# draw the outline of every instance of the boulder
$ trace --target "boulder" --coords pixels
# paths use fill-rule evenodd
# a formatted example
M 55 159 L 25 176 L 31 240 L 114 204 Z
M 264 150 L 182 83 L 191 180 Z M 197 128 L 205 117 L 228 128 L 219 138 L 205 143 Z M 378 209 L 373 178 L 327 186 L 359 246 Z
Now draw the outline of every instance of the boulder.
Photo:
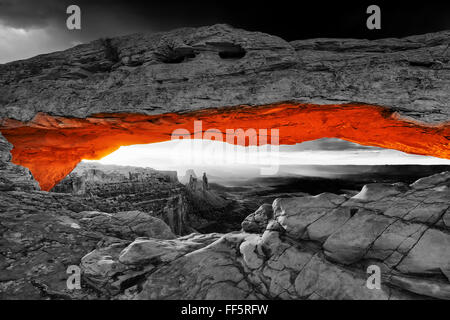
M 263 204 L 253 213 L 247 216 L 241 225 L 243 230 L 247 232 L 262 233 L 266 228 L 268 221 L 273 218 L 273 212 L 272 205 L 268 204 Z

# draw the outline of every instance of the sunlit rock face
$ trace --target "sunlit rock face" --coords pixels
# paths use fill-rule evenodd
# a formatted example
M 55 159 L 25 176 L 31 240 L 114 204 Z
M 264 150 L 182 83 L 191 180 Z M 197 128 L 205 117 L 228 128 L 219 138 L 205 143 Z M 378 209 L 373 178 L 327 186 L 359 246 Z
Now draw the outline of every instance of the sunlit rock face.
M 43 190 L 49 190 L 69 173 L 83 159 L 99 159 L 124 145 L 141 144 L 171 140 L 173 131 L 182 129 L 187 130 L 187 137 L 196 139 L 195 121 L 201 121 L 201 132 L 214 129 L 225 137 L 227 129 L 257 130 L 249 131 L 250 138 L 242 140 L 233 139 L 232 143 L 241 144 L 264 144 L 268 143 L 291 144 L 328 137 L 333 137 L 343 139 L 361 144 L 394 149 L 411 153 L 434 156 L 444 158 L 450 158 L 449 140 L 450 126 L 446 124 L 432 126 L 401 118 L 389 109 L 375 106 L 358 104 L 334 105 L 318 105 L 283 103 L 256 107 L 242 106 L 231 108 L 210 109 L 181 114 L 173 113 L 154 116 L 131 114 L 100 114 L 84 119 L 60 117 L 38 114 L 32 121 L 24 123 L 16 120 L 6 119 L 1 122 L 0 129 L 5 137 L 15 146 L 12 152 L 13 162 L 29 168 Z M 261 129 L 272 135 L 274 129 L 279 130 L 276 136 L 277 141 L 271 141 L 270 137 L 262 141 L 259 135 Z

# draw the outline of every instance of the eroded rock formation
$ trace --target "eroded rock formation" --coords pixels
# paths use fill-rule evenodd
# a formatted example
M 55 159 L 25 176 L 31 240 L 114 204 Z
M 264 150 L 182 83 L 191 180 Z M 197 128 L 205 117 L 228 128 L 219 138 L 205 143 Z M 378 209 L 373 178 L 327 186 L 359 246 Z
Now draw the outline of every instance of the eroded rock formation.
M 246 217 L 242 223 L 242 229 L 246 232 L 251 232 L 260 233 L 264 231 L 268 223 L 273 217 L 273 210 L 271 204 L 263 204 L 253 213 Z
M 151 299 L 314 299 L 402 299 L 429 298 L 450 299 L 450 202 L 450 173 L 446 172 L 419 180 L 411 185 L 399 184 L 371 184 L 364 187 L 359 194 L 350 198 L 329 193 L 294 198 L 278 199 L 273 203 L 273 215 L 262 234 L 239 232 L 224 235 L 217 239 L 217 235 L 208 237 L 208 241 L 199 243 L 194 236 L 176 240 L 152 240 L 138 239 L 127 247 L 115 248 L 100 248 L 83 259 L 90 273 L 86 277 L 104 278 L 103 283 L 114 277 L 114 272 L 106 276 L 100 268 L 102 261 L 91 259 L 106 253 L 116 266 L 117 274 L 128 268 L 138 268 L 152 271 L 118 295 L 124 298 Z M 369 265 L 376 265 L 382 269 L 382 289 L 369 289 L 366 284 L 368 276 L 366 270 Z
M 92 204 L 96 209 L 110 213 L 116 213 L 122 211 L 139 210 L 161 219 L 167 223 L 175 234 L 181 235 L 193 232 L 188 216 L 192 209 L 188 193 L 185 187 L 178 182 L 176 171 L 159 171 L 149 168 L 132 167 L 86 163 L 81 163 L 69 175 L 53 188 L 51 192 L 64 193 L 69 193 L 77 195 L 88 203 Z
M 12 157 L 10 151 L 13 147 L 0 133 L 0 191 L 17 190 L 35 190 L 39 189 L 39 185 L 33 177 L 28 169 L 18 165 L 11 163 Z
M 365 186 L 360 193 L 352 198 L 326 193 L 317 196 L 277 199 L 273 204 L 273 218 L 269 219 L 263 233 L 197 234 L 176 238 L 164 222 L 138 211 L 109 214 L 96 211 L 82 211 L 73 195 L 42 192 L 2 191 L 0 206 L 2 212 L 0 256 L 2 298 L 38 298 L 47 297 L 60 299 L 79 298 L 166 299 L 211 298 L 240 299 L 246 298 L 321 299 L 391 299 L 434 298 L 449 299 L 450 241 L 450 172 L 421 179 L 411 185 L 399 184 L 373 184 Z M 68 265 L 81 265 L 83 272 L 83 290 L 67 291 L 65 271 Z M 378 265 L 382 271 L 382 290 L 366 288 L 367 265 Z
M 0 299 L 33 299 L 50 298 L 57 299 L 80 298 L 98 298 L 94 291 L 68 291 L 66 283 L 67 276 L 66 271 L 70 265 L 79 265 L 81 258 L 101 244 L 128 243 L 141 236 L 156 238 L 171 239 L 175 236 L 164 222 L 141 211 L 119 212 L 112 214 L 96 211 L 81 211 L 87 209 L 91 209 L 84 199 L 68 194 L 51 193 L 36 191 L 29 192 L 17 191 L 1 191 L 0 196 L 0 210 L 1 214 L 0 231 Z
M 216 25 L 202 28 L 185 28 L 163 33 L 138 34 L 96 41 L 67 50 L 39 56 L 26 60 L 0 65 L 0 117 L 29 121 L 39 112 L 58 116 L 83 118 L 100 113 L 134 113 L 155 115 L 170 112 L 180 112 L 227 106 L 246 105 L 263 105 L 294 100 L 319 104 L 345 103 L 356 101 L 385 106 L 415 119 L 431 123 L 446 122 L 450 116 L 448 93 L 449 89 L 449 31 L 397 39 L 385 39 L 373 41 L 348 39 L 316 39 L 288 42 L 278 37 L 258 32 L 251 32 L 224 25 Z

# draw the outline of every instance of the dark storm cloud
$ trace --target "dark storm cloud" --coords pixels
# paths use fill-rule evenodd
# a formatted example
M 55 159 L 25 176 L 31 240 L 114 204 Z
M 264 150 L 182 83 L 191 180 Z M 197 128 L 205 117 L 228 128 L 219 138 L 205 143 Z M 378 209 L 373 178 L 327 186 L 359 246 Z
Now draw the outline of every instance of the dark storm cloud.
M 148 9 L 148 3 L 130 0 L 126 1 L 110 1 L 102 0 L 98 1 L 76 0 L 44 0 L 40 1 L 26 0 L 0 0 L 0 63 L 27 58 L 39 54 L 61 50 L 102 37 L 109 37 L 137 32 L 150 32 L 159 31 L 165 24 L 159 21 L 164 18 L 161 14 L 155 19 L 151 17 L 158 13 Z M 82 25 L 82 30 L 67 30 L 66 25 L 66 20 L 68 16 L 65 11 L 70 4 L 75 4 L 81 7 Z
M 45 27 L 63 12 L 64 8 L 64 1 L 45 0 L 39 1 L 15 0 L 0 0 L 0 19 L 4 25 L 19 28 L 28 28 Z
M 217 23 L 227 23 L 240 28 L 274 34 L 288 40 L 318 37 L 367 38 L 394 37 L 437 31 L 450 28 L 450 1 L 438 2 L 430 0 L 425 3 L 415 3 L 404 0 L 394 1 L 379 0 L 375 2 L 382 8 L 382 30 L 371 31 L 366 28 L 365 23 L 367 17 L 366 8 L 373 0 L 345 1 L 304 1 L 281 0 L 266 2 L 261 0 L 191 1 L 177 1 L 99 0 L 0 0 L 0 42 L 0 63 L 67 48 L 82 42 L 87 42 L 102 37 L 109 37 L 138 32 L 150 32 L 165 31 L 179 27 L 211 25 Z M 72 4 L 80 6 L 82 14 L 82 30 L 67 30 L 65 22 L 67 18 L 66 7 Z
M 87 17 L 90 20 L 94 21 L 94 17 L 99 18 L 96 20 L 103 20 L 109 14 L 110 16 L 134 7 L 130 6 L 133 1 L 122 2 L 122 6 L 116 6 L 121 2 L 100 0 L 95 1 L 77 0 L 79 1 L 67 0 L 0 0 L 0 18 L 6 25 L 19 28 L 32 28 L 45 27 L 54 24 L 62 24 L 66 18 L 66 8 L 72 4 L 76 4 L 82 8 L 83 18 Z
M 382 8 L 382 31 L 369 31 L 365 26 L 366 15 L 365 10 L 373 1 L 366 0 L 352 1 L 303 1 L 281 0 L 269 2 L 252 0 L 202 1 L 173 1 L 103 0 L 0 0 L 0 20 L 12 27 L 27 28 L 51 26 L 64 29 L 66 16 L 65 11 L 68 5 L 75 4 L 81 6 L 83 17 L 83 31 L 77 36 L 83 39 L 90 39 L 96 36 L 122 34 L 132 32 L 165 30 L 185 26 L 195 26 L 218 23 L 227 23 L 248 29 L 269 32 L 290 40 L 314 37 L 360 37 L 371 38 L 389 36 L 403 36 L 409 34 L 430 32 L 450 28 L 450 2 L 430 2 L 414 4 L 410 1 L 393 1 L 379 0 L 375 2 Z
M 26 30 L 42 28 L 50 29 L 48 32 L 62 34 L 69 39 L 81 41 L 88 41 L 97 37 L 121 34 L 128 32 L 142 31 L 142 28 L 150 26 L 142 22 L 144 18 L 143 11 L 139 14 L 136 12 L 139 8 L 129 5 L 134 1 L 126 1 L 118 2 L 101 0 L 97 1 L 45 0 L 41 1 L 21 0 L 0 0 L 0 20 L 3 25 L 15 28 L 21 28 Z M 66 20 L 68 16 L 65 9 L 72 4 L 80 5 L 82 16 L 82 31 L 69 31 L 66 27 Z
M 58 31 L 73 40 L 87 41 L 106 36 L 114 36 L 137 32 L 149 32 L 162 31 L 185 26 L 198 26 L 222 22 L 227 18 L 220 18 L 221 13 L 228 16 L 228 12 L 222 11 L 220 5 L 215 4 L 211 1 L 194 3 L 187 1 L 183 2 L 122 0 L 98 0 L 94 1 L 82 0 L 0 0 L 0 23 L 5 26 L 25 29 L 48 28 L 53 32 Z M 82 31 L 68 31 L 65 24 L 67 18 L 66 9 L 70 4 L 76 4 L 81 8 L 82 18 Z

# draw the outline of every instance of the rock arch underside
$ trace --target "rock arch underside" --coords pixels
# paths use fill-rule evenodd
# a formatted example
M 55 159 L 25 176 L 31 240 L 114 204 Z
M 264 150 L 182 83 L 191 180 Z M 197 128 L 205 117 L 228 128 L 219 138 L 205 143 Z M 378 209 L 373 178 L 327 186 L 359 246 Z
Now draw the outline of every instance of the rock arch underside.
M 2 233 L 0 263 L 1 273 L 0 298 L 20 297 L 85 298 L 112 297 L 147 299 L 184 298 L 385 299 L 450 298 L 450 173 L 446 172 L 422 179 L 412 184 L 369 184 L 354 197 L 330 194 L 279 199 L 249 215 L 243 223 L 244 231 L 228 234 L 186 234 L 150 214 L 137 211 L 103 212 L 98 204 L 77 195 L 46 192 L 67 176 L 82 159 L 98 159 L 126 145 L 169 141 L 174 129 L 186 129 L 194 134 L 194 121 L 201 120 L 203 131 L 213 128 L 224 133 L 226 129 L 279 129 L 279 144 L 291 144 L 322 138 L 338 138 L 366 145 L 394 149 L 409 153 L 450 159 L 450 31 L 398 39 L 365 40 L 347 39 L 316 39 L 288 42 L 271 35 L 216 25 L 147 35 L 139 34 L 95 41 L 63 51 L 0 65 L 0 208 Z M 86 287 L 76 294 L 67 290 L 61 278 L 69 264 L 81 265 Z M 380 291 L 365 287 L 366 267 L 372 264 L 381 265 L 384 285 Z M 165 211 L 181 215 L 184 199 L 178 195 L 162 206 Z M 29 273 L 36 264 L 42 267 Z M 131 226 L 125 232 L 119 226 Z
M 210 109 L 180 114 L 174 113 L 159 115 L 119 114 L 97 114 L 84 119 L 74 118 L 55 117 L 44 114 L 39 114 L 29 122 L 25 123 L 15 120 L 5 119 L 0 127 L 3 134 L 14 146 L 12 153 L 14 163 L 29 168 L 34 177 L 39 183 L 42 190 L 49 190 L 74 169 L 77 164 L 83 159 L 97 160 L 116 150 L 121 146 L 159 142 L 170 140 L 174 131 L 181 128 L 191 132 L 190 139 L 195 137 L 194 121 L 202 121 L 202 132 L 215 129 L 225 135 L 227 129 L 255 129 L 257 133 L 261 129 L 279 129 L 279 144 L 293 144 L 326 137 L 343 139 L 365 145 L 395 149 L 406 152 L 450 159 L 449 137 L 450 133 L 450 125 L 436 125 L 432 126 L 402 119 L 387 108 L 358 104 L 334 105 L 315 105 L 288 103 L 281 103 L 274 105 Z M 246 139 L 244 143 L 249 143 L 250 139 Z M 235 143 L 241 142 L 235 138 Z

